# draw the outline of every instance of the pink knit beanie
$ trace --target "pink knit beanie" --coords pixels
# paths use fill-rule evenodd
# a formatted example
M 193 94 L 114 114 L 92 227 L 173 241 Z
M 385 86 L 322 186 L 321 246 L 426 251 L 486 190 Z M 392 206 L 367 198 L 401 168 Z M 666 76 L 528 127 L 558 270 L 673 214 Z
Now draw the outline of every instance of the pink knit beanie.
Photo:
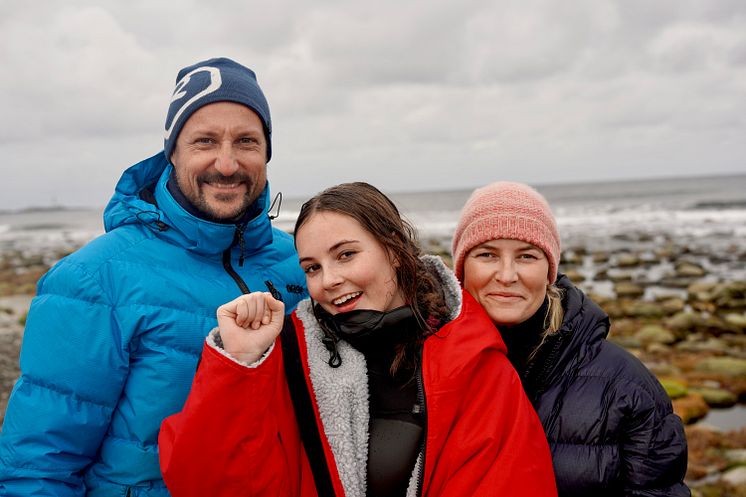
M 464 259 L 467 253 L 476 246 L 493 239 L 515 239 L 527 242 L 543 250 L 549 262 L 549 279 L 552 283 L 556 280 L 560 255 L 560 238 L 555 219 L 545 198 L 534 189 L 525 184 L 512 182 L 497 182 L 475 190 L 464 206 L 454 235 L 452 248 L 455 272 L 458 279 L 463 282 Z

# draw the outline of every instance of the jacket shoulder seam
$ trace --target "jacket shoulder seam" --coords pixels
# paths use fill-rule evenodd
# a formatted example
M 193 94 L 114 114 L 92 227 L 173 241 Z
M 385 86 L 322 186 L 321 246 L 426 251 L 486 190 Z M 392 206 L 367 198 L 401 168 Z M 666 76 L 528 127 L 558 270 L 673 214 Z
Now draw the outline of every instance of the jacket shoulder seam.
M 94 400 L 82 397 L 76 392 L 72 390 L 63 388 L 58 385 L 43 381 L 42 381 L 25 373 L 23 376 L 27 382 L 34 386 L 48 390 L 62 395 L 71 397 L 75 400 L 82 403 L 89 404 L 93 406 L 109 410 L 113 410 L 115 406 L 111 406 Z

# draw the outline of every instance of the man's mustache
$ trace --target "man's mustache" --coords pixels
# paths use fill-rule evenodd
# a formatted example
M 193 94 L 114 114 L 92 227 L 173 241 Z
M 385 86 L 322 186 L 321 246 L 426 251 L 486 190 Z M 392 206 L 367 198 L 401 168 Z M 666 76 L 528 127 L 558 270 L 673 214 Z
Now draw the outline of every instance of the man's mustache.
M 251 179 L 248 174 L 239 171 L 229 176 L 225 176 L 217 172 L 207 172 L 198 176 L 197 180 L 200 185 L 205 183 L 218 184 L 251 183 Z

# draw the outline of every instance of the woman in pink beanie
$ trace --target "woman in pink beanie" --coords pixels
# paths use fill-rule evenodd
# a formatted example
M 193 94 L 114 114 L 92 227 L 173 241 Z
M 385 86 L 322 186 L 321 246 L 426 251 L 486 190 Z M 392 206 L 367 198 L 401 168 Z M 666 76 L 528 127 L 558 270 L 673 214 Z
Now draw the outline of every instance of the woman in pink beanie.
M 483 307 L 501 334 L 508 348 L 508 357 L 520 376 L 524 387 L 541 420 L 551 448 L 559 496 L 690 496 L 689 490 L 683 481 L 687 465 L 687 446 L 681 420 L 673 413 L 670 400 L 659 382 L 636 357 L 605 339 L 609 330 L 609 317 L 564 275 L 558 275 L 560 237 L 554 217 L 545 198 L 525 183 L 497 182 L 475 190 L 464 206 L 453 239 L 454 270 L 461 284 Z

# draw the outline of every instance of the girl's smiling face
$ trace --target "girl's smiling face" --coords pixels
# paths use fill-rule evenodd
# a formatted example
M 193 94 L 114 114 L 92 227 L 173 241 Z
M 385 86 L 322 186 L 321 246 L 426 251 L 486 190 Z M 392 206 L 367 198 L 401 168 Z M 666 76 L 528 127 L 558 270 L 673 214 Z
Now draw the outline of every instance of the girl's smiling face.
M 381 311 L 389 311 L 405 304 L 397 283 L 395 265 L 386 249 L 352 217 L 332 211 L 317 211 L 306 220 L 295 234 L 296 244 L 301 266 L 306 274 L 307 285 L 310 296 L 328 312 L 332 314 L 363 309 Z

